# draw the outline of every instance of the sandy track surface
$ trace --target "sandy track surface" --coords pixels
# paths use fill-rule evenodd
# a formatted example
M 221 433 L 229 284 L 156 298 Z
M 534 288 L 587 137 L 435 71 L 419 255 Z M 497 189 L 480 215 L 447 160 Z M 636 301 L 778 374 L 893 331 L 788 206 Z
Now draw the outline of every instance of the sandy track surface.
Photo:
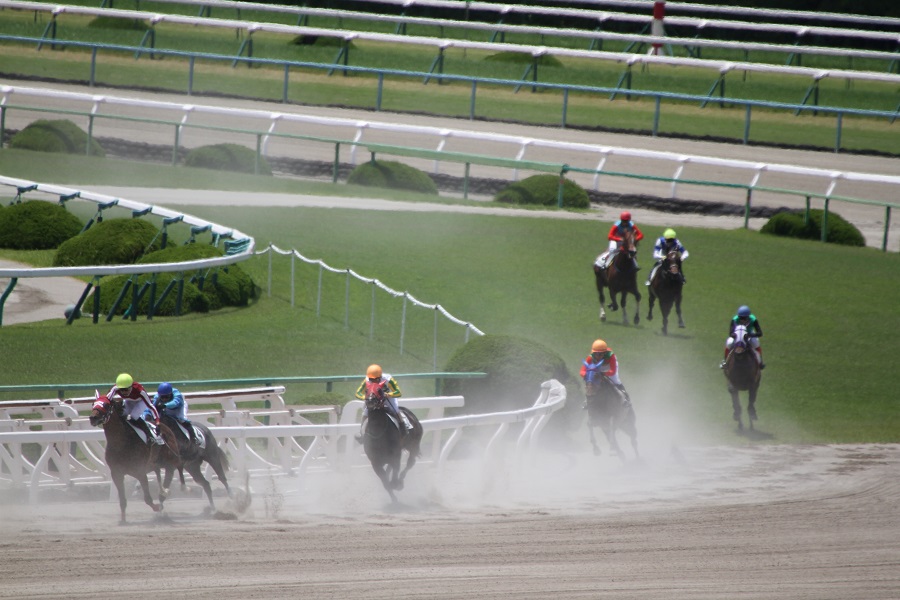
M 205 502 L 193 497 L 174 498 L 168 503 L 167 518 L 158 518 L 136 497 L 128 503 L 128 526 L 118 526 L 118 506 L 115 502 L 66 500 L 29 506 L 2 506 L 0 538 L 4 560 L 0 562 L 0 598 L 157 598 L 168 596 L 224 600 L 251 598 L 622 598 L 897 599 L 900 593 L 900 444 L 676 449 L 652 448 L 641 462 L 619 463 L 615 458 L 583 452 L 541 455 L 531 467 L 514 460 L 486 471 L 481 464 L 459 462 L 440 474 L 427 463 L 413 469 L 398 506 L 392 506 L 368 467 L 287 479 L 252 479 L 253 503 L 248 511 L 232 521 L 200 516 Z M 228 500 L 219 498 L 220 515 L 228 515 Z

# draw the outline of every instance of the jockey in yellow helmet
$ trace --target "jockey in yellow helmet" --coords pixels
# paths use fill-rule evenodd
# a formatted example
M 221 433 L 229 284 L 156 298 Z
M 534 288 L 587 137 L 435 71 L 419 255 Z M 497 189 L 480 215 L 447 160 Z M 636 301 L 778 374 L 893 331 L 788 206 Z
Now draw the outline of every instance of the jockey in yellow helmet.
M 669 252 L 675 250 L 681 253 L 682 268 L 681 277 L 682 283 L 686 283 L 683 272 L 683 262 L 688 258 L 689 253 L 677 238 L 675 230 L 671 228 L 667 228 L 661 237 L 657 239 L 654 247 L 653 256 L 656 262 L 649 275 L 645 285 L 649 286 L 656 272 Z

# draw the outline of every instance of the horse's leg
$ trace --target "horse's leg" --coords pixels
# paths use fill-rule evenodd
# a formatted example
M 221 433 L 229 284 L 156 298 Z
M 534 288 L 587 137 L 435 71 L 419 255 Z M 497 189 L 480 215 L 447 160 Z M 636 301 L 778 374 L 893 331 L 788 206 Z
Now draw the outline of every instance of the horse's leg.
M 397 499 L 392 487 L 388 474 L 384 465 L 376 465 L 373 461 L 372 467 L 382 482 L 383 486 L 389 494 L 392 501 L 396 503 Z
M 611 419 L 606 418 L 601 426 L 607 438 L 607 440 L 610 446 L 610 453 L 619 457 L 624 463 L 624 457 L 618 445 L 616 437 L 615 427 L 611 421 Z
M 733 419 L 738 422 L 738 430 L 743 430 L 742 415 L 742 411 L 740 403 L 739 394 L 738 390 L 733 386 L 729 384 L 729 389 L 732 398 L 733 412 Z
M 111 477 L 118 494 L 121 517 L 120 515 L 120 524 L 122 525 L 126 523 L 126 512 L 127 500 L 124 485 L 124 473 L 116 471 L 111 471 Z
M 633 407 L 629 407 L 628 411 L 621 425 L 621 429 L 629 436 L 634 453 L 636 458 L 640 458 L 637 439 L 636 418 Z
M 639 305 L 642 297 L 635 282 L 632 292 L 635 297 L 635 312 L 633 322 L 634 325 L 638 325 L 640 321 L 640 309 Z
M 168 496 L 170 489 L 171 482 L 174 476 L 174 472 L 171 466 L 167 466 L 165 478 L 161 477 L 161 473 L 159 467 L 155 471 L 160 488 L 159 499 L 161 507 Z
M 192 479 L 202 487 L 207 497 L 209 504 L 209 509 L 211 512 L 215 512 L 215 507 L 210 483 L 204 476 L 202 472 L 202 462 L 198 460 L 185 464 L 184 467 L 192 477 Z
M 596 441 L 593 431 L 594 426 L 592 424 L 589 418 L 587 425 L 589 432 L 589 436 L 593 449 L 594 455 L 597 456 L 601 455 L 602 453 L 600 448 Z
M 155 512 L 159 512 L 162 507 L 154 502 L 150 493 L 150 488 L 148 479 L 146 473 L 139 473 L 136 477 L 142 488 L 145 503 Z
M 652 291 L 649 294 L 649 304 L 647 317 L 646 317 L 648 321 L 652 321 L 653 317 L 653 310 L 656 297 Z M 660 306 L 662 310 L 662 302 L 660 302 Z
M 678 319 L 678 324 L 679 328 L 685 328 L 685 324 L 682 317 L 681 305 L 682 297 L 680 291 L 675 298 L 675 307 Z
M 753 421 L 757 420 L 757 415 L 755 405 L 758 388 L 756 385 L 751 385 L 748 394 L 749 395 L 748 406 L 747 413 L 748 411 L 749 428 L 753 431 Z
M 398 489 L 402 489 L 404 480 L 407 473 L 416 463 L 416 457 L 411 451 L 407 460 L 406 465 L 401 472 L 399 476 L 400 486 Z
M 626 306 L 627 298 L 627 292 L 622 290 L 621 295 L 621 302 L 620 302 L 622 310 L 623 324 L 628 325 L 628 319 Z
M 598 293 L 600 305 L 599 317 L 601 321 L 606 321 L 606 313 L 604 308 L 605 304 L 604 285 L 603 277 L 598 268 L 595 267 L 595 283 Z

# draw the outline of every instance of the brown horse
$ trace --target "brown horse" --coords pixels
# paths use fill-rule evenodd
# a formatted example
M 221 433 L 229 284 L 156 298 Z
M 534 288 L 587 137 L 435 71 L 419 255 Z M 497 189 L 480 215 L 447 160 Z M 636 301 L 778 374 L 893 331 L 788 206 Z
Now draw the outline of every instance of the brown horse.
M 118 493 L 121 516 L 120 524 L 126 523 L 126 506 L 127 502 L 124 483 L 124 475 L 129 475 L 138 480 L 143 491 L 145 503 L 157 513 L 162 510 L 166 495 L 160 475 L 161 466 L 173 462 L 179 462 L 178 448 L 174 433 L 165 424 L 160 424 L 158 428 L 160 435 L 166 443 L 164 447 L 154 444 L 148 445 L 127 421 L 122 412 L 123 404 L 120 398 L 110 401 L 107 397 L 97 394 L 89 419 L 92 426 L 103 426 L 106 439 L 105 460 Z M 155 504 L 150 494 L 147 474 L 151 471 L 155 471 L 160 485 L 159 504 Z
M 737 325 L 733 333 L 734 343 L 725 361 L 724 372 L 732 399 L 733 417 L 738 424 L 738 429 L 743 431 L 742 410 L 739 397 L 739 391 L 748 391 L 748 404 L 747 408 L 749 427 L 753 431 L 753 421 L 757 420 L 755 404 L 761 379 L 761 370 L 753 348 L 750 344 L 751 336 L 744 325 Z
M 633 450 L 636 458 L 640 458 L 638 449 L 636 423 L 636 416 L 632 405 L 612 383 L 606 377 L 601 377 L 598 382 L 586 383 L 586 394 L 588 417 L 588 428 L 591 442 L 595 456 L 600 455 L 601 451 L 594 436 L 593 428 L 599 426 L 604 433 L 610 446 L 610 453 L 617 456 L 624 462 L 625 457 L 617 442 L 616 434 L 617 430 L 623 431 L 630 437 Z
M 615 296 L 620 295 L 620 300 L 623 316 L 623 324 L 629 324 L 626 309 L 626 295 L 629 293 L 635 296 L 636 305 L 633 322 L 636 326 L 640 322 L 639 305 L 641 298 L 637 283 L 637 271 L 634 264 L 636 249 L 633 231 L 628 230 L 624 235 L 624 239 L 610 266 L 604 270 L 594 263 L 595 282 L 599 297 L 600 305 L 600 321 L 606 321 L 604 287 L 609 287 L 611 301 L 608 307 L 614 312 L 620 307 Z
M 406 473 L 413 467 L 420 452 L 420 446 L 423 435 L 423 427 L 413 413 L 404 407 L 400 407 L 414 428 L 403 436 L 399 428 L 405 426 L 401 423 L 396 423 L 384 407 L 385 400 L 370 396 L 366 401 L 368 412 L 367 424 L 363 440 L 364 449 L 373 469 L 379 477 L 394 503 L 398 502 L 394 490 L 403 490 Z M 405 468 L 400 468 L 403 449 L 407 451 L 409 456 Z
M 184 486 L 183 470 L 188 471 L 194 481 L 202 487 L 209 502 L 208 510 L 212 512 L 216 511 L 210 482 L 204 477 L 202 466 L 205 461 L 210 465 L 225 488 L 229 497 L 233 496 L 225 474 L 229 467 L 227 456 L 219 446 L 213 434 L 208 427 L 201 423 L 192 423 L 200 444 L 193 443 L 182 429 L 186 425 L 181 425 L 172 418 L 166 415 L 161 415 L 161 422 L 174 432 L 181 462 L 176 464 L 170 463 L 166 465 L 166 473 L 163 487 L 167 495 L 176 468 L 179 472 L 182 486 Z
M 685 325 L 682 316 L 681 308 L 683 281 L 681 270 L 681 253 L 676 250 L 671 250 L 665 257 L 653 275 L 649 287 L 649 308 L 647 317 L 648 321 L 652 320 L 654 304 L 658 298 L 663 320 L 662 327 L 663 334 L 667 336 L 668 317 L 674 303 L 678 319 L 678 327 L 684 329 Z

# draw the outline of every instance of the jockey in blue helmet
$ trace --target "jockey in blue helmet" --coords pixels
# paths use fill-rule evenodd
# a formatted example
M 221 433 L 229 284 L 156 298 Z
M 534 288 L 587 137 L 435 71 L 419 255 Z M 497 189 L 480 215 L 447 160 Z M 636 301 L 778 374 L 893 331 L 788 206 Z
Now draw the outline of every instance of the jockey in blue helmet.
M 724 352 L 724 358 L 719 368 L 723 368 L 729 353 L 735 342 L 734 335 L 735 326 L 740 325 L 746 326 L 747 330 L 752 336 L 749 341 L 751 346 L 755 351 L 761 369 L 765 369 L 765 363 L 763 362 L 761 346 L 758 340 L 763 334 L 759 321 L 747 305 L 742 305 L 738 309 L 736 314 L 729 323 L 729 331 Z
M 180 424 L 187 432 L 189 441 L 194 444 L 199 443 L 192 424 L 187 418 L 187 405 L 182 393 L 167 382 L 163 382 L 158 386 L 158 390 L 153 399 L 154 404 L 161 413 L 171 418 Z

